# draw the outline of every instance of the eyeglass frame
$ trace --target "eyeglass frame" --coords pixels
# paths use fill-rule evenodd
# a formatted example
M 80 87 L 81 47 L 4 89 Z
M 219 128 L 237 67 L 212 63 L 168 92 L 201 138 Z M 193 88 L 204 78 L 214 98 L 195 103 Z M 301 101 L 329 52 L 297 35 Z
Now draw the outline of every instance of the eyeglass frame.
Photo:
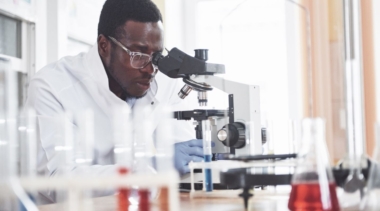
M 147 66 L 152 60 L 153 56 L 151 55 L 139 52 L 135 52 L 130 50 L 121 43 L 116 39 L 111 36 L 108 36 L 108 38 L 120 47 L 129 54 L 130 58 L 130 63 L 133 68 L 137 69 L 141 69 Z M 140 67 L 135 67 L 132 63 L 133 60 L 135 56 L 140 55 L 141 55 L 148 56 L 149 58 L 149 60 L 144 66 Z M 152 63 L 153 69 L 154 67 L 155 72 L 157 72 L 158 68 L 157 66 Z

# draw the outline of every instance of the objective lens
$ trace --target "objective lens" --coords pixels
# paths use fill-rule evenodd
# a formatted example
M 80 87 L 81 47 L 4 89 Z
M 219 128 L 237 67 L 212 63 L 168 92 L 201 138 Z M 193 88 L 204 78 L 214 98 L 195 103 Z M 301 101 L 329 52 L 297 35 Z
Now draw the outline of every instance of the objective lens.
M 192 88 L 190 86 L 186 85 L 185 84 L 178 94 L 181 99 L 183 99 L 187 97 L 188 95 L 192 90 Z

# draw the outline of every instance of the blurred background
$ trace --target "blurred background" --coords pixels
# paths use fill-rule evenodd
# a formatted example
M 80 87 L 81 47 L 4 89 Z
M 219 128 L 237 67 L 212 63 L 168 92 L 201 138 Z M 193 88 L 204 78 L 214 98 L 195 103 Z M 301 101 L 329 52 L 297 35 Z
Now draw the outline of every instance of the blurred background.
M 226 65 L 226 73 L 223 77 L 240 82 L 260 86 L 261 125 L 270 129 L 273 150 L 276 154 L 289 152 L 292 139 L 292 122 L 308 116 L 317 116 L 325 118 L 327 126 L 326 137 L 332 163 L 346 156 L 347 140 L 347 111 L 346 107 L 344 38 L 343 3 L 337 0 L 292 0 L 153 0 L 163 13 L 165 32 L 165 46 L 169 49 L 177 47 L 192 55 L 195 48 L 209 48 L 209 62 L 222 63 Z M 65 56 L 88 51 L 96 41 L 98 19 L 104 0 L 0 0 L 0 56 L 11 60 L 12 69 L 18 72 L 20 108 L 26 97 L 26 90 L 29 78 L 44 66 Z M 371 155 L 374 147 L 374 123 L 380 120 L 380 112 L 376 112 L 380 97 L 380 59 L 380 41 L 380 13 L 380 1 L 363 0 L 361 4 L 361 24 L 362 58 L 361 71 L 358 79 L 359 87 L 355 100 L 359 108 L 356 114 L 363 121 L 356 122 L 361 140 L 362 151 Z M 214 97 L 217 106 L 218 92 Z

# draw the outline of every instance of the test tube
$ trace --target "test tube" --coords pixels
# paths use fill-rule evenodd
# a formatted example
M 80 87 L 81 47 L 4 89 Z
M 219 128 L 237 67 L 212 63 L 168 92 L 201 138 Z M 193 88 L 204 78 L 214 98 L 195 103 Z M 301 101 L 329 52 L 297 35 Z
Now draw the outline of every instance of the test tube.
M 75 168 L 75 176 L 88 177 L 92 177 L 91 172 L 89 166 L 93 164 L 94 158 L 94 140 L 95 136 L 94 134 L 95 128 L 94 113 L 92 109 L 86 108 L 81 111 L 74 114 L 74 121 L 76 125 L 74 133 L 73 132 L 73 137 L 75 140 L 73 143 L 73 156 L 72 161 Z M 92 195 L 92 190 L 88 189 L 89 190 L 72 190 L 69 192 L 70 198 L 70 202 L 74 208 L 78 207 L 78 210 L 93 210 L 93 204 L 88 201 Z
M 8 129 L 10 125 L 8 124 L 9 110 L 9 98 L 15 98 L 16 96 L 9 96 L 9 82 L 13 83 L 13 80 L 9 80 L 10 64 L 8 60 L 0 58 L 0 155 L 1 159 L 0 166 L 0 201 L 1 209 L 8 210 L 12 210 L 17 209 L 17 204 L 12 196 L 14 196 L 9 186 L 9 179 L 11 175 L 13 161 L 10 150 L 12 149 L 9 137 L 9 131 Z
M 73 116 L 71 112 L 65 112 L 54 117 L 53 123 L 54 125 L 54 130 L 53 134 L 56 142 L 54 147 L 56 160 L 57 160 L 57 167 L 56 172 L 54 176 L 66 178 L 70 177 L 74 168 L 74 161 L 73 157 L 74 141 L 73 120 Z M 55 191 L 55 202 L 64 202 L 68 199 L 70 191 L 76 187 L 68 187 L 68 191 L 58 190 Z M 70 202 L 66 208 L 66 209 L 71 210 L 76 209 L 78 205 L 74 205 Z
M 158 125 L 156 129 L 156 150 L 155 154 L 157 171 L 159 173 L 166 173 L 171 172 L 177 174 L 174 168 L 173 159 L 174 149 L 173 151 L 174 143 L 173 132 L 171 127 L 172 121 L 177 121 L 173 119 L 173 114 L 169 106 L 165 106 L 162 111 L 161 120 Z M 178 210 L 178 206 L 175 204 L 170 204 L 170 200 L 175 203 L 179 195 L 174 195 L 178 190 L 170 191 L 168 187 L 161 187 L 159 193 L 160 191 L 159 198 L 159 210 L 161 211 Z
M 298 153 L 300 142 L 301 129 L 300 122 L 299 120 L 295 120 L 293 119 L 288 121 L 288 136 L 289 148 L 289 152 L 290 154 L 295 153 L 295 154 Z
M 32 211 L 37 210 L 35 205 L 28 196 L 19 184 L 13 180 L 17 177 L 18 163 L 18 157 L 19 153 L 15 150 L 19 148 L 19 143 L 17 143 L 19 133 L 17 129 L 18 127 L 17 123 L 18 119 L 19 110 L 17 78 L 16 72 L 11 69 L 10 62 L 7 60 L 0 58 L 0 94 L 2 102 L 0 108 L 0 116 L 2 137 L 0 139 L 0 144 L 2 149 L 0 153 L 4 156 L 2 161 L 3 165 L 3 176 L 0 180 L 1 189 L 6 191 L 0 193 L 0 195 L 5 194 L 5 204 L 1 200 L 2 196 L 0 196 L 0 200 L 1 209 L 10 210 L 23 210 L 25 207 Z M 19 200 L 19 203 L 16 202 L 16 196 Z
M 132 131 L 133 133 L 130 114 L 130 109 L 127 107 L 119 107 L 114 109 L 113 120 L 114 149 L 115 161 L 119 167 L 118 172 L 121 175 L 126 175 L 130 173 L 132 167 L 133 149 L 132 151 L 133 146 Z M 118 207 L 119 211 L 128 211 L 130 204 L 129 198 L 130 198 L 130 188 L 120 188 L 118 196 Z
M 73 163 L 74 136 L 73 125 L 70 121 L 71 121 L 73 116 L 71 112 L 66 112 L 65 114 L 61 114 L 56 116 L 55 123 L 57 128 L 55 128 L 56 132 L 54 135 L 56 140 L 55 151 L 58 158 L 59 165 L 57 173 L 66 176 L 71 173 L 71 167 Z
M 158 125 L 156 129 L 156 147 L 155 154 L 157 166 L 157 171 L 160 172 L 166 172 L 175 171 L 174 166 L 173 159 L 174 151 L 173 149 L 174 141 L 172 128 L 170 126 L 172 120 L 177 121 L 173 119 L 173 116 L 170 107 L 164 107 L 163 110 L 161 117 L 161 120 Z
M 81 112 L 76 114 L 76 119 L 78 131 L 75 134 L 77 139 L 74 144 L 74 160 L 76 166 L 88 166 L 92 164 L 94 156 L 94 114 L 93 110 L 89 109 L 85 109 L 85 110 Z M 83 172 L 81 173 L 87 174 L 87 172 Z
M 202 123 L 203 140 L 204 158 L 204 162 L 209 163 L 207 162 L 211 162 L 212 156 L 212 149 L 211 134 L 211 130 L 210 121 L 208 120 L 203 120 Z M 211 169 L 206 169 L 208 168 L 204 169 L 204 188 L 206 192 L 212 192 L 213 188 L 212 179 L 212 174 Z
M 134 173 L 141 174 L 154 174 L 155 172 L 152 161 L 155 149 L 152 135 L 153 131 L 152 120 L 150 119 L 150 115 L 152 111 L 150 107 L 142 107 L 144 108 L 134 110 L 133 122 L 134 128 L 134 154 L 133 169 Z M 139 200 L 138 205 L 140 211 L 150 211 L 150 201 L 151 191 L 145 188 L 139 188 L 138 190 Z
M 20 145 L 20 154 L 24 156 L 20 156 L 20 168 L 21 166 L 20 172 L 21 176 L 34 177 L 36 176 L 37 168 L 36 170 L 37 164 L 37 137 L 36 124 L 37 124 L 35 111 L 31 109 L 27 109 L 23 116 L 20 119 L 20 123 L 18 128 Z
M 37 176 L 37 135 L 36 126 L 37 122 L 35 110 L 31 109 L 26 109 L 23 114 L 19 119 L 18 131 L 19 137 L 19 145 L 20 149 L 19 151 L 21 156 L 19 156 L 20 162 L 20 176 L 23 177 L 33 178 Z M 24 200 L 19 200 L 21 201 L 20 206 L 20 211 L 36 209 L 34 205 L 36 202 L 35 192 L 29 192 L 24 195 Z

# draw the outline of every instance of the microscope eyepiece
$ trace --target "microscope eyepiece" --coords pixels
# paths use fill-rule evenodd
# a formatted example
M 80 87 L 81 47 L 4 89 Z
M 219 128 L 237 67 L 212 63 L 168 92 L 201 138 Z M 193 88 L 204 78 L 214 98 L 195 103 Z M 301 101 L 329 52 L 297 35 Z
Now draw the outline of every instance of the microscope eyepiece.
M 160 61 L 164 56 L 160 53 L 162 52 L 155 52 L 152 57 L 152 64 L 153 64 L 157 66 L 158 66 L 159 59 Z
M 209 60 L 208 59 L 208 49 L 196 49 L 194 50 L 195 52 L 195 58 L 205 61 Z

